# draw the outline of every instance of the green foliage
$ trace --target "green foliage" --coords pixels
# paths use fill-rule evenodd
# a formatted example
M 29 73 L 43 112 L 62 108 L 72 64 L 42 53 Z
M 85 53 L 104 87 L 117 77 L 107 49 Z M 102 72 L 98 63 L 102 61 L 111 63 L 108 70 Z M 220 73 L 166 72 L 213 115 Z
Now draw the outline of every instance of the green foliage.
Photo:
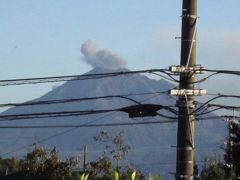
M 116 161 L 116 164 L 118 170 L 119 161 L 121 161 L 128 153 L 131 148 L 130 147 L 130 146 L 124 144 L 123 135 L 124 137 L 124 131 L 120 131 L 117 135 L 116 134 L 113 138 L 108 135 L 107 131 L 101 131 L 99 135 L 94 137 L 94 140 L 100 142 L 106 143 L 108 144 L 104 147 L 106 148 L 103 154 L 103 156 L 107 156 L 112 158 L 112 159 Z
M 113 174 L 113 180 L 119 180 L 119 174 L 116 170 Z
M 219 165 L 221 164 L 212 164 L 208 167 L 203 169 L 201 173 L 201 180 L 225 180 L 225 173 L 224 169 Z
M 225 149 L 224 161 L 225 160 L 226 167 L 225 169 L 228 176 L 232 176 L 233 172 L 231 171 L 234 171 L 237 176 L 240 176 L 240 138 L 240 124 L 234 121 L 230 121 L 229 124 L 229 135 L 226 148 Z
M 81 178 L 81 174 L 80 173 L 76 173 L 75 171 L 75 173 L 73 172 L 71 179 L 72 180 L 80 180 Z
M 46 150 L 45 148 L 40 147 L 36 147 L 30 152 L 29 152 L 23 160 L 20 160 L 16 158 L 4 159 L 0 159 L 0 175 L 3 176 L 16 176 L 17 179 L 32 180 L 69 180 L 72 174 L 72 170 L 74 163 L 74 161 L 70 159 L 64 162 L 60 161 L 58 157 L 58 154 L 55 148 L 51 151 Z M 83 179 L 86 180 L 88 179 Z
M 231 173 L 226 173 L 225 169 L 225 165 L 220 161 L 219 156 L 218 158 L 216 154 L 214 155 L 213 155 L 209 158 L 205 159 L 205 163 L 203 169 L 201 173 L 201 180 L 237 180 L 236 175 L 234 171 L 229 172 Z
M 99 135 L 94 137 L 94 141 L 100 142 L 106 144 L 105 149 L 103 153 L 97 161 L 90 162 L 89 164 L 88 171 L 90 175 L 89 174 L 89 179 L 94 180 L 112 180 L 112 178 L 119 180 L 138 180 L 143 179 L 144 176 L 139 172 L 129 167 L 125 168 L 119 166 L 119 162 L 123 159 L 125 158 L 131 148 L 127 145 L 125 145 L 123 138 L 124 132 L 122 131 L 118 133 L 113 137 L 109 136 L 109 134 L 105 131 L 101 131 Z M 115 160 L 116 164 L 111 162 L 114 162 Z
M 83 173 L 80 178 L 80 180 L 88 180 L 89 174 L 87 174 Z
M 123 173 L 121 180 L 122 179 L 127 180 L 135 180 L 137 172 L 138 171 L 133 171 L 130 175 L 128 172 L 126 175 L 125 173 L 125 177 Z M 116 170 L 113 174 L 113 180 L 119 180 L 120 178 L 119 179 L 120 176 L 118 172 Z
M 5 176 L 9 174 L 11 174 L 21 171 L 22 167 L 22 160 L 17 159 L 16 157 L 14 157 L 5 159 L 0 158 L 0 175 Z
M 139 180 L 140 178 L 141 175 L 142 177 L 141 173 L 131 168 L 126 169 L 128 170 L 122 172 L 121 176 L 121 180 Z
M 50 180 L 69 180 L 72 174 L 73 161 L 69 160 L 65 162 L 61 162 L 58 157 L 58 154 L 55 149 L 49 152 L 49 151 L 43 148 L 35 148 L 32 152 L 28 153 L 23 162 L 23 171 L 26 172 L 26 179 L 33 180 L 43 180 L 41 179 Z
M 90 174 L 89 176 L 91 180 L 100 179 L 107 179 L 105 180 L 111 179 L 112 175 L 112 174 L 114 171 L 114 167 L 113 167 L 111 162 L 108 157 L 102 156 L 96 161 L 90 162 L 89 173 Z
M 108 136 L 107 132 L 102 131 L 99 136 L 93 138 L 97 141 L 99 141 L 107 144 L 105 150 L 101 156 L 95 161 L 89 162 L 87 167 L 87 171 L 83 174 L 78 172 L 72 173 L 72 170 L 75 164 L 75 163 L 72 159 L 65 161 L 60 161 L 57 152 L 55 148 L 50 151 L 42 147 L 36 147 L 26 155 L 24 159 L 20 160 L 16 158 L 4 159 L 0 159 L 0 177 L 8 175 L 16 179 L 27 180 L 93 180 L 145 180 L 145 177 L 141 173 L 130 166 L 126 167 L 120 167 L 119 163 L 128 153 L 130 149 L 130 146 L 124 144 L 123 137 L 124 133 L 122 131 L 112 138 Z M 154 180 L 160 180 L 160 175 L 157 175 Z
M 134 171 L 131 176 L 131 180 L 134 180 L 136 176 L 136 171 Z
M 88 180 L 89 174 L 87 174 L 83 173 L 82 175 L 78 174 L 79 175 L 74 177 L 80 177 L 75 180 Z M 117 171 L 114 171 L 113 176 L 111 180 L 119 180 L 120 175 L 119 174 Z M 136 175 L 136 171 L 135 171 L 131 174 L 131 178 L 125 179 L 123 180 L 129 180 L 127 179 L 131 180 L 135 180 Z
M 161 177 L 159 173 L 157 175 L 156 173 L 154 180 L 161 180 Z

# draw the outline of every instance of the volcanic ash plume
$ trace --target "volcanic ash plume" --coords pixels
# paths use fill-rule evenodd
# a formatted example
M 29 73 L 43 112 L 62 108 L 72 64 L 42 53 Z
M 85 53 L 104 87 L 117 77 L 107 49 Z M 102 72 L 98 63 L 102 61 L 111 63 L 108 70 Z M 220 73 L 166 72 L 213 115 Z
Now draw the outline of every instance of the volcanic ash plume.
M 114 69 L 125 68 L 127 63 L 123 58 L 115 54 L 106 49 L 98 49 L 98 48 L 95 41 L 91 40 L 88 40 L 82 45 L 81 50 L 82 54 L 84 55 L 83 60 L 87 63 L 94 67 L 99 67 L 109 69 Z

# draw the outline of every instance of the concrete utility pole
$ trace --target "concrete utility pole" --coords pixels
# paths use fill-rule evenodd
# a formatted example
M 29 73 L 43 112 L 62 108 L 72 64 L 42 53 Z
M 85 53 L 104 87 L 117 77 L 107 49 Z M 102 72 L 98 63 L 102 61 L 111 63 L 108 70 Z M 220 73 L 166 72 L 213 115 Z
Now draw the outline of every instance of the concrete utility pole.
M 87 145 L 85 144 L 83 148 L 84 157 L 83 162 L 83 172 L 87 171 L 86 170 L 86 168 L 87 162 L 86 164 L 87 158 Z
M 194 124 L 195 120 L 195 111 L 196 109 L 195 96 L 200 95 L 206 94 L 206 90 L 199 89 L 195 89 L 195 74 L 202 74 L 205 72 L 204 68 L 196 65 L 196 40 L 197 22 L 198 18 L 197 13 L 197 0 L 183 0 L 182 13 L 182 23 L 181 46 L 181 57 L 180 66 L 171 66 L 170 71 L 180 74 L 180 78 L 179 89 L 170 90 L 170 94 L 179 96 L 177 102 L 178 110 L 178 121 L 177 144 L 177 150 L 176 171 L 175 175 L 177 180 L 194 180 L 194 140 L 195 128 Z
M 178 121 L 177 145 L 176 180 L 193 180 L 194 154 L 194 125 L 195 117 L 194 113 L 195 109 L 195 103 L 194 92 L 191 94 L 185 93 L 184 95 L 180 95 L 177 103 L 179 108 Z M 180 65 L 187 68 L 195 67 L 196 63 L 196 39 L 197 11 L 197 0 L 183 0 L 182 11 L 182 24 L 181 47 L 181 60 Z M 180 90 L 194 90 L 195 75 L 194 71 L 187 71 L 180 74 L 180 84 L 179 86 Z

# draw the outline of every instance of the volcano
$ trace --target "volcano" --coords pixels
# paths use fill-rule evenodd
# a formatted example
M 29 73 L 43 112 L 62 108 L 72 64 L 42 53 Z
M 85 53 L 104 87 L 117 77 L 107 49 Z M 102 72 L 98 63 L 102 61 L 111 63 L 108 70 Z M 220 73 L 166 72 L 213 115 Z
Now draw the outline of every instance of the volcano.
M 173 179 L 169 172 L 175 172 L 176 145 L 177 123 L 171 123 L 163 124 L 158 124 L 133 125 L 125 126 L 101 127 L 94 127 L 51 129 L 1 129 L 0 135 L 6 137 L 6 141 L 1 143 L 1 154 L 7 156 L 22 156 L 31 148 L 26 145 L 38 142 L 48 148 L 56 147 L 63 158 L 74 156 L 80 153 L 83 146 L 87 143 L 88 149 L 88 160 L 96 159 L 104 150 L 105 145 L 94 141 L 93 137 L 99 134 L 100 131 L 106 131 L 111 135 L 116 135 L 119 131 L 124 131 L 124 143 L 132 148 L 121 164 L 122 166 L 132 164 L 144 173 L 153 173 L 160 172 L 164 179 Z M 164 106 L 174 106 L 176 99 L 167 93 L 153 93 L 156 92 L 164 92 L 177 86 L 163 79 L 159 80 L 151 79 L 149 77 L 137 74 L 130 74 L 113 77 L 108 77 L 100 79 L 94 79 L 82 81 L 69 81 L 38 98 L 30 102 L 63 99 L 121 95 L 132 94 L 131 98 L 138 102 L 146 104 L 158 104 Z M 107 113 L 91 115 L 48 118 L 38 119 L 31 119 L 1 122 L 0 126 L 11 125 L 64 125 L 114 123 L 139 122 L 164 120 L 164 118 L 156 116 L 152 117 L 129 118 L 128 114 L 123 112 L 111 112 Z M 87 101 L 80 101 L 57 104 L 46 104 L 30 106 L 13 107 L 1 114 L 18 114 L 68 111 L 113 109 L 136 105 L 135 102 L 120 98 L 109 98 Z M 226 130 L 224 121 L 201 121 L 196 123 L 196 155 L 197 161 L 201 167 L 201 158 L 222 144 L 226 135 Z M 112 70 L 101 68 L 96 68 L 85 74 L 94 74 L 112 72 Z M 128 69 L 117 69 L 116 71 L 128 71 Z M 169 115 L 168 111 L 164 111 L 165 114 Z

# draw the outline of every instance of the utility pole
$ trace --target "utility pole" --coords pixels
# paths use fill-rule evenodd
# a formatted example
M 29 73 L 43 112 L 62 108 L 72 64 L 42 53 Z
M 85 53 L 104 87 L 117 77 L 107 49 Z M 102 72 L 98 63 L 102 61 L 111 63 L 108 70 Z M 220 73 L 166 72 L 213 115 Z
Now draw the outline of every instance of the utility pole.
M 178 121 L 177 144 L 177 152 L 176 169 L 176 173 L 174 173 L 176 180 L 193 180 L 194 170 L 194 144 L 195 124 L 194 126 L 195 118 L 195 108 L 196 110 L 195 96 L 204 94 L 207 92 L 204 90 L 196 90 L 194 85 L 195 83 L 195 74 L 198 73 L 202 74 L 204 70 L 200 67 L 196 67 L 196 38 L 197 22 L 198 18 L 197 13 L 197 0 L 183 0 L 182 9 L 182 23 L 181 46 L 181 55 L 180 66 L 170 66 L 170 71 L 180 74 L 180 81 L 178 90 L 174 89 L 170 91 L 170 94 L 179 96 L 177 102 L 178 110 Z
M 194 92 L 192 96 L 187 94 L 179 96 L 178 102 L 179 106 L 178 123 L 177 142 L 177 151 L 176 174 L 176 180 L 193 180 L 194 162 L 194 138 L 195 124 L 194 126 L 195 116 L 194 114 L 195 110 L 195 103 Z M 196 41 L 197 15 L 197 0 L 183 0 L 182 9 L 182 23 L 181 46 L 181 56 L 180 65 L 186 67 L 196 67 Z M 195 75 L 194 71 L 192 72 L 184 72 L 180 74 L 180 81 L 179 88 L 185 90 L 194 90 Z
M 85 144 L 83 148 L 84 157 L 83 162 L 83 172 L 87 171 L 86 170 L 86 163 L 87 157 L 86 159 L 87 155 L 87 145 Z

